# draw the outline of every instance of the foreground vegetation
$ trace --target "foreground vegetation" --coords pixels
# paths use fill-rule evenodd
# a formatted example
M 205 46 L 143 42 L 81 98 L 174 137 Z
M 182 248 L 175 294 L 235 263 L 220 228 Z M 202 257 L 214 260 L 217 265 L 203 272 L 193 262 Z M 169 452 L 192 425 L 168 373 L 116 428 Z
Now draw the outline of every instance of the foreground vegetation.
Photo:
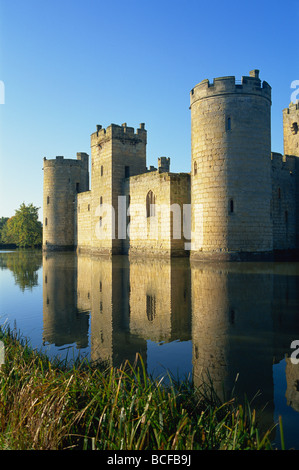
M 180 450 L 213 449 L 232 450 L 243 449 L 254 450 L 258 449 L 271 450 L 270 431 L 260 436 L 257 427 L 256 415 L 247 404 L 245 407 L 237 406 L 233 400 L 221 404 L 210 386 L 194 392 L 188 383 L 164 385 L 162 381 L 154 381 L 148 377 L 141 359 L 137 358 L 135 364 L 125 363 L 122 368 L 92 366 L 88 361 L 83 360 L 69 367 L 56 361 L 50 361 L 45 355 L 31 349 L 27 341 L 22 339 L 16 332 L 7 328 L 0 333 L 0 338 L 5 346 L 5 362 L 0 368 L 0 449 L 20 450 L 33 449 L 37 450 L 52 449 L 160 450 Z

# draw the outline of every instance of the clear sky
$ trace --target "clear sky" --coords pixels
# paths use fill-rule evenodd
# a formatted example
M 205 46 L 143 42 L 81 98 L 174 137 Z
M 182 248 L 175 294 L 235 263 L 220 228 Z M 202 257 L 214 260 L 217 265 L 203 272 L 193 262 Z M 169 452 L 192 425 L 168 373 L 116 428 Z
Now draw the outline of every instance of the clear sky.
M 0 80 L 5 88 L 5 103 L 0 105 L 0 216 L 11 216 L 23 201 L 42 208 L 43 157 L 52 158 L 62 154 L 65 158 L 76 158 L 76 152 L 90 152 L 90 134 L 96 130 L 96 125 L 126 124 L 136 128 L 143 121 L 148 132 L 147 164 L 156 166 L 158 156 L 171 157 L 171 172 L 191 171 L 189 91 L 203 79 L 232 75 L 239 79 L 253 69 L 260 69 L 260 79 L 268 81 L 272 88 L 272 151 L 283 153 L 282 110 L 291 102 L 292 82 L 299 81 L 298 38 L 299 0 L 274 1 L 176 0 L 112 0 L 0 0 Z

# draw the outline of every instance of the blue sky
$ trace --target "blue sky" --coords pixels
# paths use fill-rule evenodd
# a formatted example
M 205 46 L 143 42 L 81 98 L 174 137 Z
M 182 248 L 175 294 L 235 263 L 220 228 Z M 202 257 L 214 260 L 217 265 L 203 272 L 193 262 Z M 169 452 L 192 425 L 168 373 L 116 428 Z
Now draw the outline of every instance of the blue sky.
M 0 79 L 5 85 L 5 103 L 0 105 L 0 216 L 11 216 L 23 201 L 42 208 L 43 157 L 55 158 L 56 154 L 75 159 L 78 151 L 90 153 L 90 134 L 95 131 L 97 123 L 105 127 L 112 123 L 119 124 L 125 123 L 136 128 L 143 121 L 148 132 L 147 165 L 156 165 L 158 156 L 171 157 L 171 171 L 191 171 L 189 91 L 203 79 L 231 75 L 239 79 L 253 69 L 260 69 L 260 77 L 272 86 L 272 150 L 283 153 L 282 122 L 282 109 L 288 106 L 291 100 L 291 83 L 299 78 L 298 41 L 299 0 L 273 1 L 242 1 L 162 0 L 140 1 L 62 0 L 0 0 Z

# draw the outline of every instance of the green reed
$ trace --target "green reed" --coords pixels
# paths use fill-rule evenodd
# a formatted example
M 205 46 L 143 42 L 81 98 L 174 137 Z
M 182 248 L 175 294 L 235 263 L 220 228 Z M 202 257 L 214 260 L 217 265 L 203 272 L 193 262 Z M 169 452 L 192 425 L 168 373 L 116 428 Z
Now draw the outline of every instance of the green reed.
M 137 355 L 134 365 L 127 362 L 118 368 L 103 364 L 95 365 L 83 359 L 70 366 L 57 360 L 50 361 L 46 355 L 34 350 L 16 332 L 6 328 L 0 336 L 5 345 L 5 364 L 0 367 L 0 449 L 55 449 L 158 450 L 202 450 L 272 449 L 270 437 L 271 430 L 260 436 L 255 410 L 251 410 L 248 403 L 243 406 L 237 405 L 233 399 L 222 404 L 210 386 L 195 390 L 187 380 L 180 383 L 174 382 L 169 376 L 165 384 L 163 378 L 154 381 L 148 375 L 141 357 Z

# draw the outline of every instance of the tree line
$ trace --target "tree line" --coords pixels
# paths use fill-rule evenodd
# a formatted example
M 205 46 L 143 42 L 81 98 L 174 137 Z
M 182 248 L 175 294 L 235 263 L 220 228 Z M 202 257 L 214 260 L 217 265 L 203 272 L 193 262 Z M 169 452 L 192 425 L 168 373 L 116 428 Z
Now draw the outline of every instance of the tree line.
M 9 218 L 5 217 L 0 217 L 0 243 L 4 245 L 15 245 L 22 248 L 31 247 L 36 247 L 42 245 L 42 224 L 38 219 L 38 212 L 39 208 L 30 203 L 29 205 L 22 203 L 19 208 L 15 211 L 15 215 Z

